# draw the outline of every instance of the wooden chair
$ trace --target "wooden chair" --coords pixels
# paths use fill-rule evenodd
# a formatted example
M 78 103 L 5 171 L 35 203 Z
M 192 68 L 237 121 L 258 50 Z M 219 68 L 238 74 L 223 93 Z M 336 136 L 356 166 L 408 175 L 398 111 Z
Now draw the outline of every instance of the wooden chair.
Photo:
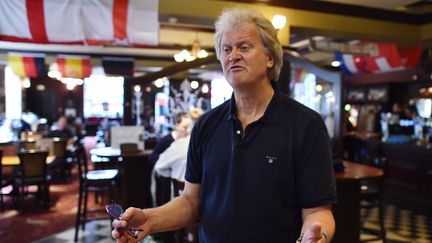
M 19 144 L 19 150 L 22 151 L 36 150 L 37 148 L 37 142 L 34 140 L 30 140 L 28 141 L 21 141 Z
M 63 180 L 70 181 L 71 173 L 71 167 L 70 163 L 67 163 L 66 153 L 67 149 L 66 147 L 67 145 L 67 140 L 60 139 L 55 137 L 52 141 L 52 148 L 51 155 L 55 156 L 55 157 L 54 161 L 49 164 L 49 169 L 51 170 L 53 177 L 59 179 Z
M 28 190 L 28 186 L 33 185 L 37 185 L 38 187 L 37 194 L 38 198 L 42 197 L 44 206 L 47 210 L 49 207 L 50 197 L 49 193 L 49 189 L 51 178 L 48 172 L 46 160 L 47 160 L 48 152 L 44 151 L 29 151 L 25 152 L 19 152 L 18 155 L 20 162 L 18 169 L 17 175 L 15 179 L 15 185 L 17 189 L 18 196 L 20 204 L 20 210 L 24 210 L 25 199 L 25 195 L 30 193 Z
M 2 162 L 3 152 L 4 151 L 0 150 L 0 211 L 3 211 L 4 209 L 4 205 L 3 196 L 6 194 L 3 194 L 2 189 L 7 186 L 13 185 L 13 181 L 12 172 L 11 170 L 10 173 L 5 173 L 4 168 Z
M 138 144 L 134 143 L 124 143 L 120 144 L 120 149 L 121 153 L 128 153 L 139 152 L 140 150 L 138 148 Z
M 117 183 L 119 171 L 116 169 L 92 170 L 88 170 L 88 162 L 85 150 L 83 145 L 77 145 L 74 152 L 74 156 L 77 160 L 79 176 L 79 190 L 78 207 L 76 220 L 74 241 L 76 242 L 78 239 L 78 233 L 80 225 L 84 231 L 85 225 L 88 221 L 102 219 L 111 219 L 104 211 L 104 217 L 88 217 L 88 211 L 90 211 L 88 208 L 88 195 L 90 192 L 101 193 L 109 192 L 109 202 L 113 201 L 113 191 L 114 187 Z
M 171 194 L 172 190 L 172 185 L 173 183 L 171 178 L 170 177 L 166 177 L 159 175 L 155 170 L 154 174 L 156 189 L 155 195 L 156 199 L 156 206 L 161 206 L 166 203 L 170 201 L 172 196 Z M 169 232 L 164 232 L 156 233 L 152 235 L 154 239 L 161 240 L 164 242 L 176 242 L 175 237 L 176 235 L 177 237 L 177 231 L 167 231 Z
M 196 222 L 189 225 L 184 228 L 177 231 L 175 237 L 175 242 L 178 243 L 198 243 L 198 234 L 199 222 Z M 184 182 L 174 179 L 172 179 L 174 194 L 173 192 L 174 197 L 176 197 L 180 195 L 183 191 L 185 184 Z

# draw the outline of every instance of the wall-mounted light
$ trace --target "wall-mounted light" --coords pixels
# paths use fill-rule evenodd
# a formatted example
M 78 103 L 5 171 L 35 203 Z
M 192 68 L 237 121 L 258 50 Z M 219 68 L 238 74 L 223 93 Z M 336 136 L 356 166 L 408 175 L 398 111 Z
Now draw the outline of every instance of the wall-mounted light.
M 134 88 L 134 92 L 141 92 L 141 86 L 139 85 L 135 85 Z
M 201 92 L 205 94 L 209 92 L 209 88 L 208 84 L 203 84 L 202 89 L 201 87 Z
M 332 61 L 331 64 L 331 66 L 335 67 L 339 67 L 341 64 L 341 62 L 339 61 Z
M 286 23 L 286 17 L 283 15 L 281 15 L 277 14 L 273 16 L 272 20 L 272 24 L 277 31 L 278 31 L 284 27 Z
M 190 86 L 192 89 L 196 89 L 200 86 L 199 85 L 198 81 L 191 81 Z
M 158 79 L 154 81 L 154 85 L 158 88 L 159 88 L 163 87 L 164 83 L 164 80 L 161 78 Z

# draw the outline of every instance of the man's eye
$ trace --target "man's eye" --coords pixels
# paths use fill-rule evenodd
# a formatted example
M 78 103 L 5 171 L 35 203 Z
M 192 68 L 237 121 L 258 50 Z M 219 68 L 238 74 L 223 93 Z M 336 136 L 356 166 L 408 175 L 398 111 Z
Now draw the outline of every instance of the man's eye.
M 229 48 L 223 48 L 223 52 L 224 54 L 228 54 L 229 53 L 231 49 Z
M 247 51 L 249 50 L 249 46 L 241 46 L 241 51 L 244 51 L 242 52 Z

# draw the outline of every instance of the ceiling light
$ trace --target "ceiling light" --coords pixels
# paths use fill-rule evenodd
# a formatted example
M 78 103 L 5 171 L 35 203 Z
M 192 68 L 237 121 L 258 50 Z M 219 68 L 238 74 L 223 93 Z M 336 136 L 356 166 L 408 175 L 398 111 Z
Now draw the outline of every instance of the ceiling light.
M 25 88 L 30 88 L 31 87 L 31 83 L 29 78 L 24 78 L 22 81 L 22 87 Z
M 48 72 L 48 76 L 51 78 L 53 78 L 59 80 L 61 79 L 61 73 L 59 71 L 55 70 L 51 70 Z
M 316 86 L 316 90 L 317 92 L 321 92 L 323 90 L 323 86 L 319 84 L 317 85 Z
M 341 62 L 339 61 L 332 61 L 331 66 L 335 67 L 339 67 L 341 64 Z
M 277 15 L 274 15 L 272 20 L 272 24 L 276 30 L 280 30 L 281 29 L 285 26 L 286 22 L 286 17 L 283 15 L 275 14 Z
M 208 56 L 208 52 L 201 48 L 200 42 L 197 40 L 195 40 L 192 45 L 192 48 L 190 52 L 186 50 L 182 50 L 181 52 L 175 54 L 174 57 L 175 61 L 177 62 L 181 62 L 185 61 L 189 62 L 194 60 L 197 58 L 204 58 Z

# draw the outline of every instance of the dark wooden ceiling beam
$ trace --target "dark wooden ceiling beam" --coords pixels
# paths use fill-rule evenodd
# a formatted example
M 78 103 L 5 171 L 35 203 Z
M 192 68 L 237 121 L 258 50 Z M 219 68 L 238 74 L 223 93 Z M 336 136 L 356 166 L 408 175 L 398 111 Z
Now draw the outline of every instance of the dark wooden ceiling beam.
M 136 77 L 128 79 L 129 84 L 133 85 L 136 84 L 147 85 L 159 78 L 168 77 L 177 73 L 193 68 L 200 67 L 200 66 L 215 62 L 217 61 L 217 59 L 215 55 L 214 55 L 207 56 L 209 57 L 193 60 L 195 61 L 177 63 L 173 65 L 166 67 L 159 71 L 158 72 L 150 73 L 140 77 Z

